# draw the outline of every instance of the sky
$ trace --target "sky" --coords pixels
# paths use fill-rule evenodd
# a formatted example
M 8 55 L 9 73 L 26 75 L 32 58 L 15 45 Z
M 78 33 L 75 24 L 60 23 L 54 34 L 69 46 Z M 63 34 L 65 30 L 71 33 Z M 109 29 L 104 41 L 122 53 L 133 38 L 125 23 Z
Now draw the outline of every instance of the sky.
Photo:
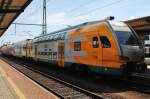
M 48 33 L 65 28 L 71 25 L 71 26 L 90 21 L 101 20 L 108 16 L 114 16 L 116 21 L 117 20 L 123 21 L 146 16 L 150 16 L 150 10 L 149 12 L 150 6 L 150 0 L 47 0 L 47 31 Z M 11 43 L 27 39 L 31 39 L 39 35 L 41 35 L 42 31 L 42 27 L 40 26 L 27 26 L 17 25 L 16 28 L 16 34 L 15 31 L 15 26 L 13 25 L 12 24 L 0 39 L 0 45 L 10 42 Z M 33 0 L 32 2 L 25 10 L 14 22 L 18 23 L 41 24 L 42 24 L 42 10 L 43 0 Z

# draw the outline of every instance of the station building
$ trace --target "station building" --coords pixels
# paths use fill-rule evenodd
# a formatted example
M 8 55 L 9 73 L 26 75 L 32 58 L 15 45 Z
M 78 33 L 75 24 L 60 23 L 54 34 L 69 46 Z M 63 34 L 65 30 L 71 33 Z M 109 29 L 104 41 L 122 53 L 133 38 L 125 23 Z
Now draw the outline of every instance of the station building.
M 135 18 L 137 19 L 127 20 L 126 23 L 127 23 L 134 29 L 139 36 L 145 47 L 145 53 L 146 57 L 150 57 L 150 16 L 145 16 L 147 17 Z
M 126 23 L 127 23 L 133 28 L 140 37 L 143 42 L 144 42 L 144 35 L 150 35 L 150 16 L 145 16 L 147 17 L 135 18 L 137 19 L 127 20 Z

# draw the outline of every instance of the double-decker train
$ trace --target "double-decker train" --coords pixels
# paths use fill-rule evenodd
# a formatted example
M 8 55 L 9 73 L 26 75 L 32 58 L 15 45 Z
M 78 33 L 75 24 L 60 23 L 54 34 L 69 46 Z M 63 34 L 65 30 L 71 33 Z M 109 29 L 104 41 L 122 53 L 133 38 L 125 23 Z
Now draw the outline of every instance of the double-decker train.
M 88 22 L 75 26 L 74 26 L 54 32 L 36 37 L 33 39 L 27 39 L 27 40 L 15 43 L 10 46 L 4 46 L 0 49 L 2 53 L 9 53 L 5 51 L 3 50 L 10 49 L 6 51 L 10 51 L 9 54 L 18 57 L 22 57 L 32 59 L 35 61 L 40 61 L 58 65 L 59 67 L 66 68 L 66 67 L 70 68 L 87 69 L 93 72 L 97 73 L 115 75 L 120 75 L 135 72 L 143 72 L 147 69 L 147 65 L 144 62 L 144 48 L 137 35 L 131 27 L 125 23 L 120 21 L 108 20 L 104 20 L 100 21 Z

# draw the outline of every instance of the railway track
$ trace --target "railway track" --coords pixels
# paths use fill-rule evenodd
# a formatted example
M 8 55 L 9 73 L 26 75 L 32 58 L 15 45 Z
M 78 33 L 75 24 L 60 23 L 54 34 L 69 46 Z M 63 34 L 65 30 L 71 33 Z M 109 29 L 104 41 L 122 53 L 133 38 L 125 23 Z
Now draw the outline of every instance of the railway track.
M 143 93 L 150 94 L 150 84 L 144 83 L 140 81 L 139 82 L 140 78 L 137 82 L 137 78 L 136 81 L 134 77 L 134 79 L 132 78 L 128 79 L 121 80 L 124 82 L 127 84 L 129 84 L 127 85 L 131 87 L 130 88 L 136 91 L 142 92 Z
M 40 77 L 36 77 L 36 79 L 33 79 L 33 78 L 29 76 L 29 78 L 31 78 L 41 85 L 41 86 L 45 87 L 45 88 L 61 98 L 87 98 L 102 99 L 106 98 L 113 99 L 125 99 L 121 96 L 115 95 L 108 93 L 112 91 L 105 92 L 107 91 L 97 91 L 97 92 L 89 90 L 90 89 L 85 88 L 80 85 L 79 86 L 73 83 L 68 82 L 69 81 L 67 80 L 62 80 L 61 81 L 59 77 L 49 76 L 52 74 L 43 73 L 46 71 L 40 70 L 40 71 L 36 68 L 35 67 L 39 65 L 34 65 L 34 67 L 33 69 L 30 63 L 29 64 L 23 61 L 24 62 L 15 62 L 15 60 L 11 61 L 10 61 L 11 59 L 7 58 L 9 59 L 4 58 L 3 60 L 4 60 L 11 65 L 15 64 L 21 66 L 17 66 L 18 69 L 19 67 L 19 71 L 22 71 L 21 68 L 31 69 L 31 72 L 27 72 L 30 70 L 25 70 L 28 71 L 24 73 L 25 75 L 29 74 L 34 71 L 34 72 L 38 74 L 33 74 L 35 75 L 39 74 L 44 76 Z M 111 81 L 110 83 L 109 79 L 108 81 L 103 81 L 107 84 L 109 84 L 106 86 L 113 86 L 113 88 L 110 89 L 112 90 L 114 88 L 114 85 L 118 87 L 118 84 L 123 83 L 123 88 L 128 88 L 124 90 L 131 90 L 136 92 L 140 92 L 142 94 L 150 94 L 150 86 L 142 83 L 138 83 L 135 81 L 137 81 L 136 77 L 135 79 L 131 79 L 125 79 L 116 81 Z M 69 91 L 71 89 L 64 88 L 63 89 L 62 85 L 57 84 L 57 85 L 55 83 L 55 81 L 68 87 L 72 89 Z M 49 80 L 49 84 L 45 84 L 42 82 L 48 82 L 48 81 Z M 95 86 L 99 87 L 98 88 L 98 90 L 100 85 L 99 84 Z M 37 78 L 44 78 L 42 80 Z M 47 78 L 48 80 L 43 80 Z M 13 62 L 14 63 L 9 63 L 9 62 Z M 51 81 L 51 79 L 54 80 L 54 81 Z M 76 91 L 78 92 L 74 92 L 74 90 Z M 111 82 L 113 84 L 110 84 Z M 104 86 L 103 90 L 105 88 Z M 48 69 L 47 71 L 49 71 Z M 103 87 L 103 84 L 102 85 Z M 68 92 L 70 93 L 67 93 Z
M 146 74 L 138 73 L 133 73 L 135 74 L 131 74 L 133 75 L 127 79 L 125 79 L 126 82 L 130 84 L 130 86 L 131 86 L 135 89 L 145 93 L 150 94 L 150 75 Z
M 136 73 L 135 73 L 131 76 L 136 77 L 147 79 L 150 81 L 150 75 L 148 74 Z
M 64 81 L 52 76 L 51 76 L 36 69 L 34 69 L 30 67 L 23 64 L 20 64 L 9 60 L 4 58 L 0 58 L 16 69 L 21 72 L 34 81 L 40 85 L 45 88 L 49 91 L 53 93 L 62 99 L 75 99 L 79 98 L 90 99 L 104 99 L 106 98 L 100 95 L 101 94 L 96 94 L 87 90 L 83 89 L 79 87 Z

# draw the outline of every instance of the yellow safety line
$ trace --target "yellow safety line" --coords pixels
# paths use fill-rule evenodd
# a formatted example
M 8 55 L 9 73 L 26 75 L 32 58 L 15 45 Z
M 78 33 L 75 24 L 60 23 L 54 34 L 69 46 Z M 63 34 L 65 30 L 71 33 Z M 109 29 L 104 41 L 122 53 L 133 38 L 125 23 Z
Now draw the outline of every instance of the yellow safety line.
M 13 81 L 8 75 L 2 68 L 3 67 L 0 67 L 0 71 L 2 74 L 2 76 L 4 76 L 12 87 L 13 87 L 14 90 L 20 99 L 27 99 L 17 86 Z

